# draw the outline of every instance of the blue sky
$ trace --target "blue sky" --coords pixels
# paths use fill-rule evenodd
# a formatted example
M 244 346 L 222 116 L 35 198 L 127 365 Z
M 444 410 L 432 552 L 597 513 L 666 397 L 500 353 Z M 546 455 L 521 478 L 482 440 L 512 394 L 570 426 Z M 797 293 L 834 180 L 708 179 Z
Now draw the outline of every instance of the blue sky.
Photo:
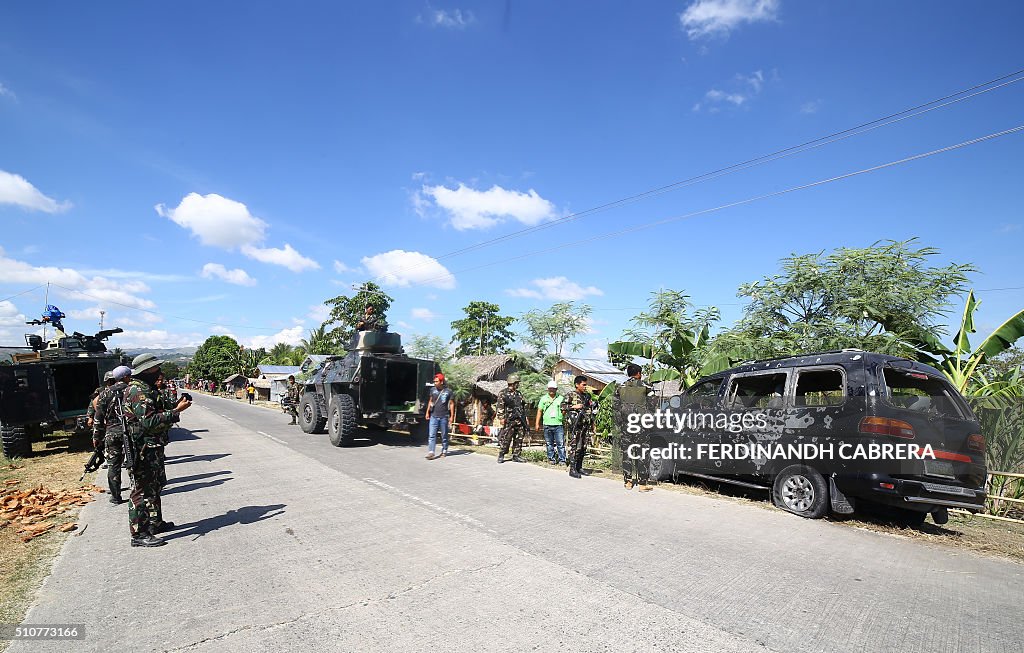
M 388 318 L 396 331 L 451 336 L 448 324 L 470 300 L 493 300 L 512 316 L 568 298 L 588 302 L 596 311 L 581 355 L 598 355 L 658 287 L 685 289 L 698 305 L 719 305 L 726 325 L 741 315 L 736 287 L 774 272 L 785 255 L 913 237 L 942 251 L 939 262 L 972 262 L 982 271 L 971 281 L 982 291 L 981 328 L 996 326 L 1024 303 L 1019 263 L 1024 234 L 1020 179 L 1024 132 L 858 177 L 542 254 L 536 252 L 637 225 L 688 214 L 927 152 L 1024 124 L 1024 82 L 789 158 L 627 204 L 455 257 L 451 252 L 864 123 L 1024 68 L 1024 4 L 905 2 L 814 3 L 789 0 L 689 0 L 645 3 L 509 1 L 480 3 L 414 2 L 78 3 L 4 3 L 0 20 L 0 343 L 16 344 L 45 304 L 43 284 L 51 282 L 50 299 L 68 314 L 67 326 L 90 332 L 104 309 L 106 325 L 125 328 L 113 345 L 169 347 L 200 344 L 210 333 L 229 333 L 250 346 L 296 343 L 324 318 L 323 299 L 350 292 L 351 284 L 374 278 L 396 299 Z

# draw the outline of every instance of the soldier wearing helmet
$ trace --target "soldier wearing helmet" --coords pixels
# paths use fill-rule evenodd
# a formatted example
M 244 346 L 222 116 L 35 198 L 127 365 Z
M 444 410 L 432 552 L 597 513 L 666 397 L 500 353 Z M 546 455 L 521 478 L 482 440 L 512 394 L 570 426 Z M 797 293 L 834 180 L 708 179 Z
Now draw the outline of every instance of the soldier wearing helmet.
M 499 394 L 496 404 L 496 419 L 501 427 L 500 438 L 500 449 L 497 463 L 504 463 L 505 455 L 508 454 L 511 446 L 512 458 L 514 462 L 524 462 L 520 456 L 522 449 L 523 438 L 527 427 L 527 419 L 525 401 L 519 390 L 520 376 L 512 373 L 507 380 L 508 387 Z

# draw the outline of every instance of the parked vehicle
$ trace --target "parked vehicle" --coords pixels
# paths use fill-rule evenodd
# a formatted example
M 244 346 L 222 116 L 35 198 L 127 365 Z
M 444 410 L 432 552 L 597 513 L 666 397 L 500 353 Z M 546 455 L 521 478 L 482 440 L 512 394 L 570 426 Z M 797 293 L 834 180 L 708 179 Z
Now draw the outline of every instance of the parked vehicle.
M 58 429 L 73 431 L 77 434 L 90 431 L 84 422 L 91 393 L 98 387 L 105 373 L 128 361 L 107 350 L 103 340 L 123 330 L 116 328 L 88 335 L 75 332 L 69 336 L 59 330 L 57 338 L 45 343 L 39 335 L 26 334 L 26 342 L 33 352 L 14 355 L 15 364 L 0 366 L 0 438 L 4 454 L 9 458 L 31 454 L 31 440 Z
M 785 457 L 781 459 L 724 460 L 712 457 L 697 459 L 680 457 L 651 461 L 652 476 L 659 479 L 687 475 L 746 486 L 770 488 L 775 505 L 804 517 L 819 518 L 830 512 L 851 513 L 858 501 L 885 505 L 910 522 L 922 522 L 929 513 L 937 523 L 946 523 L 948 507 L 977 512 L 983 509 L 986 495 L 985 441 L 976 418 L 965 400 L 937 369 L 907 359 L 856 350 L 845 350 L 752 362 L 699 380 L 672 404 L 679 415 L 712 413 L 720 418 L 714 426 L 701 425 L 676 432 L 670 429 L 652 430 L 652 449 L 674 443 L 679 447 L 715 444 L 782 445 L 798 444 L 831 445 L 831 451 L 866 451 L 869 445 L 916 445 L 924 451 L 927 444 L 935 454 L 933 458 L 850 460 Z M 739 428 L 725 426 L 744 422 Z
M 399 429 L 415 433 L 425 425 L 424 416 L 429 399 L 433 376 L 441 370 L 433 360 L 411 358 L 403 353 L 400 334 L 380 331 L 361 331 L 354 335 L 346 356 L 328 356 L 305 382 L 298 409 L 298 422 L 305 433 L 322 433 L 326 427 L 333 445 L 341 447 L 351 443 L 359 426 L 377 430 Z

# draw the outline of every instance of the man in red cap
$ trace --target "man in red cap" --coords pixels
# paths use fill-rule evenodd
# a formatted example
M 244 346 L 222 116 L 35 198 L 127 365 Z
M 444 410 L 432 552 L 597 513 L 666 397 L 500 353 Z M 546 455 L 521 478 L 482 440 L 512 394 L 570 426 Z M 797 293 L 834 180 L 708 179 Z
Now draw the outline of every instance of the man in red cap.
M 431 391 L 431 395 L 425 415 L 428 420 L 428 452 L 426 459 L 444 458 L 447 453 L 449 442 L 449 422 L 454 423 L 455 415 L 455 405 L 453 393 L 446 385 L 444 374 L 439 373 L 434 376 L 434 386 Z M 440 455 L 435 457 L 435 452 L 438 430 L 441 430 L 442 447 Z

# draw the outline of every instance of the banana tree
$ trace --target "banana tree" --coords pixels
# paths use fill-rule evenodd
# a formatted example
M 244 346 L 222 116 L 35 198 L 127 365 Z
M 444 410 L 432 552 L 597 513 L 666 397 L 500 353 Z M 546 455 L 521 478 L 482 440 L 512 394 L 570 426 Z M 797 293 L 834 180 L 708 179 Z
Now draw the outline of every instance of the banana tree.
M 975 333 L 974 314 L 981 304 L 970 291 L 964 308 L 959 329 L 953 340 L 953 349 L 949 348 L 931 332 L 923 328 L 906 338 L 918 349 L 921 360 L 938 368 L 963 395 L 983 396 L 1015 394 L 1019 396 L 1020 385 L 1008 379 L 989 379 L 982 372 L 979 366 L 1009 348 L 1024 335 L 1024 310 L 1019 311 L 996 329 L 975 348 L 971 346 L 969 335 Z
M 729 359 L 720 355 L 707 357 L 699 356 L 710 340 L 709 325 L 705 324 L 701 329 L 696 332 L 687 330 L 674 333 L 666 342 L 660 342 L 658 338 L 647 342 L 635 340 L 613 342 L 608 345 L 608 352 L 647 360 L 647 379 L 652 382 L 672 380 L 680 380 L 689 388 L 699 377 L 729 368 Z

